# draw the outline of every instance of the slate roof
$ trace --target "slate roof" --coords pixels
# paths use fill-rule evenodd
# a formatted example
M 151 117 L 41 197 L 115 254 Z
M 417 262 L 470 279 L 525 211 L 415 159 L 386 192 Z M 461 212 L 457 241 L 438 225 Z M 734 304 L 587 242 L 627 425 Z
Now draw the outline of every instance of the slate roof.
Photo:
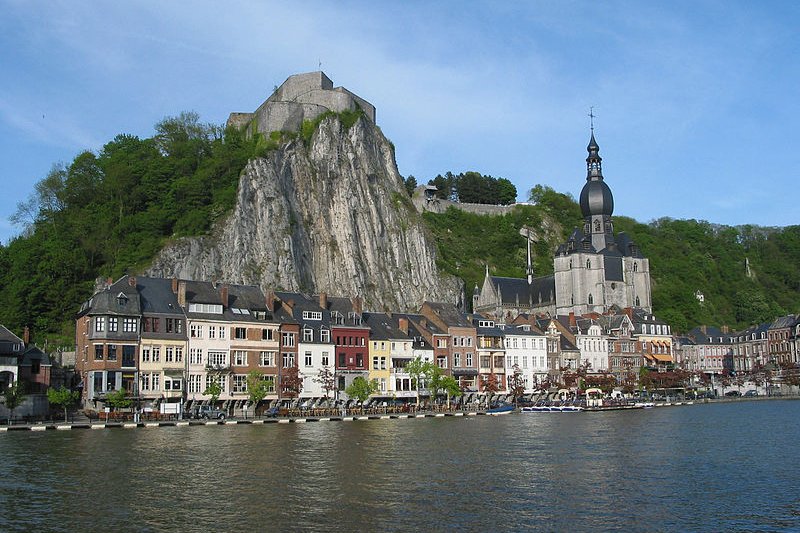
M 172 280 L 168 279 L 144 277 L 137 277 L 137 289 L 141 297 L 141 309 L 143 314 L 174 314 L 183 315 L 183 311 L 178 303 L 177 296 L 172 290 Z
M 457 309 L 455 305 L 447 303 L 433 302 L 425 302 L 438 317 L 449 327 L 473 327 L 466 315 Z
M 493 276 L 490 277 L 493 287 L 499 291 L 502 304 L 507 305 L 515 305 L 519 304 L 523 306 L 542 304 L 550 304 L 555 302 L 555 284 L 553 275 L 534 278 L 529 286 L 526 278 L 516 278 Z
M 274 321 L 278 319 L 279 310 L 272 313 L 268 312 L 266 304 L 266 297 L 258 286 L 249 286 L 228 284 L 228 305 L 223 307 L 223 314 L 188 312 L 189 304 L 196 303 L 223 305 L 221 293 L 222 285 L 210 282 L 192 281 L 186 281 L 186 316 L 190 318 L 210 320 L 222 320 L 242 322 L 265 322 L 256 318 L 252 311 L 260 311 L 266 313 L 266 321 Z M 249 314 L 235 313 L 233 309 L 249 310 Z M 292 318 L 287 316 L 289 322 L 295 322 Z
M 8 342 L 16 344 L 22 343 L 24 341 L 9 330 L 4 326 L 0 324 L 0 342 Z
M 769 329 L 777 329 L 790 328 L 794 326 L 798 323 L 798 317 L 794 315 L 787 315 L 778 318 L 770 325 Z
M 136 288 L 129 283 L 130 276 L 124 276 L 104 289 L 96 293 L 86 302 L 82 305 L 79 316 L 89 313 L 95 314 L 118 315 L 130 316 L 141 314 L 141 307 L 139 294 Z
M 399 328 L 399 322 L 385 313 L 363 313 L 364 324 L 370 328 L 370 340 L 411 340 L 413 337 L 405 333 Z

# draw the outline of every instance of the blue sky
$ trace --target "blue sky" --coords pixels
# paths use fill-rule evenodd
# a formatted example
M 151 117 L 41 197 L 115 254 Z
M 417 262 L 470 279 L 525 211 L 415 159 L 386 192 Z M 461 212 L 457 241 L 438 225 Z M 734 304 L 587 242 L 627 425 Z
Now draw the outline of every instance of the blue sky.
M 0 241 L 5 242 L 18 231 L 6 220 L 56 162 L 68 162 L 83 149 L 97 150 L 119 132 L 149 137 L 157 121 L 184 111 L 197 111 L 205 122 L 224 123 L 230 111 L 252 111 L 290 74 L 322 69 L 334 81 L 374 103 L 382 130 L 395 144 L 400 173 L 425 181 L 439 173 L 473 170 L 512 180 L 522 201 L 538 182 L 577 197 L 584 182 L 589 107 L 594 105 L 596 135 L 604 161 L 604 175 L 615 196 L 616 213 L 645 222 L 662 217 L 702 219 L 723 224 L 789 225 L 799 223 L 794 181 L 797 169 L 795 139 L 800 121 L 799 2 L 754 1 L 452 2 L 37 2 L 0 0 L 0 177 L 4 193 L 0 202 Z

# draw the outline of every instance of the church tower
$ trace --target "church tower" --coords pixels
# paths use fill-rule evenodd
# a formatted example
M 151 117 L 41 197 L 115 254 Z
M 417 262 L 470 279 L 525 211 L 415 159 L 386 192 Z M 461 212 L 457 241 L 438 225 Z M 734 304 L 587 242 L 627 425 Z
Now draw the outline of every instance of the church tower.
M 612 306 L 642 308 L 649 312 L 651 307 L 649 263 L 635 243 L 624 233 L 615 236 L 612 219 L 614 204 L 612 192 L 604 180 L 602 172 L 602 160 L 592 127 L 588 147 L 586 182 L 581 190 L 579 202 L 584 221 L 582 228 L 576 228 L 565 243 L 560 246 L 554 259 L 554 278 L 556 293 L 556 313 L 560 315 L 574 314 L 603 313 Z
M 587 158 L 587 182 L 580 193 L 580 205 L 584 220 L 584 235 L 590 238 L 594 250 L 598 252 L 609 247 L 614 240 L 611 216 L 614 208 L 613 196 L 610 189 L 603 179 L 602 170 L 602 159 L 599 155 L 599 148 L 592 130 L 591 138 L 586 150 L 590 153 Z

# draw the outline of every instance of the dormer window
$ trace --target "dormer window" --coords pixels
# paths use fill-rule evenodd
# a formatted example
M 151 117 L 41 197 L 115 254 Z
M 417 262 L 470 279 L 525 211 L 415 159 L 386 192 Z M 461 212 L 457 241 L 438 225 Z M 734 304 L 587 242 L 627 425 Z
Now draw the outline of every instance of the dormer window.
M 302 315 L 304 320 L 318 320 L 316 321 L 322 320 L 322 312 L 320 311 L 303 311 Z
M 127 296 L 124 293 L 120 292 L 117 296 L 117 301 L 119 306 L 124 306 L 127 304 L 128 300 Z

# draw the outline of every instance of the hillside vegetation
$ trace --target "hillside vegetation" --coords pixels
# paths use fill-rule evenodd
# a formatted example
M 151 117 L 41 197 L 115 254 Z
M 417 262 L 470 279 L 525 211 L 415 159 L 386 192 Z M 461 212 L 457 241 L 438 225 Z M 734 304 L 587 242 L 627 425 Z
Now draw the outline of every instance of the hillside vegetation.
M 28 201 L 20 204 L 13 220 L 24 232 L 0 248 L 0 323 L 17 332 L 30 325 L 38 342 L 45 337 L 62 344 L 72 344 L 75 312 L 92 293 L 96 277 L 115 277 L 142 269 L 171 238 L 206 234 L 234 205 L 239 176 L 248 159 L 278 147 L 290 134 L 277 134 L 268 138 L 200 123 L 196 114 L 186 113 L 157 123 L 152 139 L 120 134 L 96 153 L 82 152 L 68 165 L 58 165 L 36 185 Z M 657 313 L 681 331 L 701 323 L 743 325 L 772 318 L 784 312 L 796 311 L 800 286 L 800 226 L 771 229 L 748 226 L 733 228 L 695 221 L 661 220 L 646 225 L 623 217 L 616 217 L 616 229 L 629 231 L 651 261 L 654 306 Z M 539 239 L 533 248 L 536 275 L 552 273 L 552 251 L 581 220 L 580 209 L 571 197 L 538 185 L 530 194 L 536 205 L 519 207 L 506 216 L 480 216 L 452 209 L 443 214 L 425 213 L 424 218 L 438 245 L 440 270 L 463 278 L 469 295 L 474 285 L 482 282 L 486 263 L 495 275 L 524 277 L 526 249 L 520 228 L 531 227 Z M 706 297 L 702 306 L 693 294 L 699 289 Z M 745 258 L 749 258 L 752 276 L 746 277 Z
M 704 221 L 661 219 L 645 224 L 617 215 L 614 219 L 616 232 L 625 231 L 633 237 L 650 261 L 654 312 L 680 332 L 701 324 L 741 327 L 773 319 L 782 314 L 798 311 L 800 299 L 800 225 L 781 228 L 763 228 L 749 225 L 736 227 L 714 225 Z M 440 252 L 440 268 L 465 280 L 469 295 L 475 284 L 481 285 L 487 263 L 493 275 L 520 277 L 525 275 L 525 238 L 518 233 L 524 224 L 537 228 L 543 220 L 553 219 L 553 231 L 543 232 L 544 238 L 535 244 L 534 272 L 538 276 L 553 272 L 552 256 L 556 248 L 581 221 L 580 209 L 573 198 L 538 185 L 530 195 L 536 206 L 519 206 L 510 214 L 498 216 L 480 216 L 452 209 L 443 214 L 425 213 L 424 218 L 435 235 Z M 697 290 L 704 295 L 703 304 L 696 297 Z M 746 267 L 747 259 L 750 267 L 749 276 Z

